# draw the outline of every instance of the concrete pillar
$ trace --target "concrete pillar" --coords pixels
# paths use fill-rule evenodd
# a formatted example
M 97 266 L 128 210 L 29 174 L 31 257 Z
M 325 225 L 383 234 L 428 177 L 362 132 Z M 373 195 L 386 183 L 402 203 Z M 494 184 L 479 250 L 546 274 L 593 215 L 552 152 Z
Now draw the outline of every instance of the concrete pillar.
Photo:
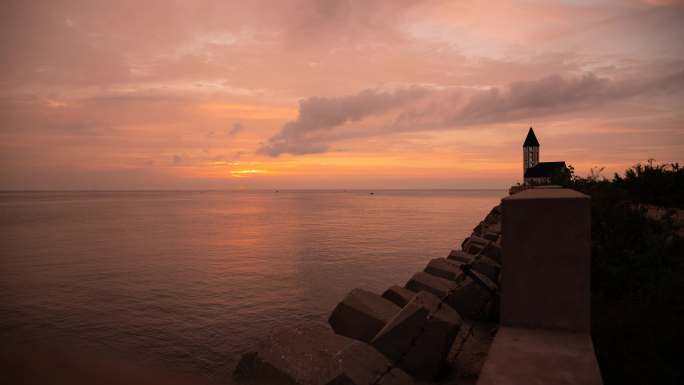
M 590 240 L 591 216 L 590 197 L 575 191 L 567 189 L 529 189 L 503 199 L 501 298 L 501 324 L 505 326 L 551 329 L 588 332 L 590 328 L 590 270 L 591 244 Z

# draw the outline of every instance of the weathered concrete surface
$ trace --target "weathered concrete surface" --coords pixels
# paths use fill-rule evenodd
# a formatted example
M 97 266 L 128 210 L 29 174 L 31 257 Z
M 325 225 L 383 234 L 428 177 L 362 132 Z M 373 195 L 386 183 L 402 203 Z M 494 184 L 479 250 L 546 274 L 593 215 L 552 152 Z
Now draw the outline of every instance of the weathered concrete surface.
M 356 288 L 351 291 L 335 308 L 331 314 L 328 321 L 334 331 L 338 334 L 366 342 L 369 342 L 386 323 L 399 312 L 400 307 L 386 299 L 374 293 L 361 289 Z
M 328 383 L 330 385 L 363 385 L 369 384 L 388 385 L 407 385 L 414 384 L 413 379 L 400 368 L 393 368 L 387 373 L 387 368 L 391 364 L 388 359 L 371 346 L 362 342 L 356 341 L 344 349 L 333 358 L 334 365 L 336 365 L 338 370 L 335 380 Z
M 490 323 L 464 321 L 464 324 L 454 342 L 447 358 L 447 362 L 451 368 L 448 384 L 461 385 L 465 383 L 470 383 L 474 384 L 477 380 L 488 355 L 498 324 Z
M 424 270 L 426 272 L 432 275 L 451 280 L 455 280 L 459 276 L 463 274 L 460 267 L 461 263 L 451 260 L 444 258 L 435 258 L 430 261 Z
M 371 343 L 375 347 L 392 361 L 398 364 L 408 372 L 418 378 L 433 379 L 441 373 L 445 364 L 445 358 L 449 352 L 453 341 L 460 329 L 463 321 L 457 312 L 446 304 L 441 304 L 438 298 L 431 293 L 423 291 L 417 294 L 378 334 Z
M 322 324 L 288 329 L 271 335 L 256 351 L 244 354 L 234 371 L 233 378 L 240 383 L 252 385 L 363 385 L 373 383 L 391 364 L 384 356 L 367 344 L 334 334 L 332 330 Z M 413 380 L 400 369 L 393 369 L 379 384 L 392 385 L 406 385 L 413 384 Z
M 498 332 L 492 345 L 478 381 L 477 385 L 528 385 L 532 384 L 557 385 L 600 385 L 602 382 L 599 368 L 597 364 L 591 338 L 588 333 L 578 333 L 555 330 L 550 330 L 501 327 Z
M 397 285 L 393 285 L 385 291 L 382 295 L 382 297 L 392 302 L 398 306 L 401 307 L 405 306 L 417 293 L 405 288 Z
M 531 327 L 585 331 L 589 331 L 590 311 L 590 255 L 591 251 L 590 234 L 590 198 L 585 195 L 568 189 L 530 189 L 503 199 L 503 242 L 504 262 L 502 268 L 501 323 L 508 326 Z
M 335 374 L 334 368 L 331 364 L 332 358 L 354 341 L 352 339 L 334 334 L 329 328 L 321 325 L 298 327 L 270 335 L 264 344 L 255 351 L 243 355 L 234 372 L 233 379 L 250 384 L 299 384 L 303 385 L 326 384 Z

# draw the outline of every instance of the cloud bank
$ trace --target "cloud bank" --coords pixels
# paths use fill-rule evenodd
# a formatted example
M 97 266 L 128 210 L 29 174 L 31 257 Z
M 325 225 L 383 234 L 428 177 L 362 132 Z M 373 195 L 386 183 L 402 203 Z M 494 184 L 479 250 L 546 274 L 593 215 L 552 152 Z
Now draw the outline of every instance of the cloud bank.
M 459 88 L 453 89 L 441 89 L 432 87 L 416 86 L 390 91 L 367 89 L 353 95 L 333 98 L 313 97 L 300 101 L 298 118 L 285 124 L 282 129 L 258 149 L 258 153 L 274 157 L 284 154 L 297 155 L 328 152 L 338 140 L 392 133 L 447 129 L 458 129 L 477 125 L 519 121 L 594 108 L 637 96 L 674 93 L 684 89 L 684 70 L 663 76 L 647 79 L 628 79 L 614 80 L 589 73 L 577 77 L 550 76 L 532 81 L 513 82 L 505 87 L 493 87 L 481 90 Z M 398 112 L 390 117 L 388 123 L 360 128 L 356 125 L 366 118 L 385 115 L 393 111 Z

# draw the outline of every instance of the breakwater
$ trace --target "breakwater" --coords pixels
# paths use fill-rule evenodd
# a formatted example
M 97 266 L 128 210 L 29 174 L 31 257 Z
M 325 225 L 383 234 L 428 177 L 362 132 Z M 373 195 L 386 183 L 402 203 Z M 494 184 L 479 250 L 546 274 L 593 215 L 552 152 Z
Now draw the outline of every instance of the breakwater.
M 298 384 L 302 385 L 335 384 L 363 385 L 454 384 L 573 384 L 600 385 L 602 381 L 590 336 L 590 310 L 591 210 L 589 197 L 576 191 L 547 186 L 525 190 L 503 199 L 473 230 L 460 249 L 452 251 L 447 257 L 430 260 L 424 270 L 416 273 L 402 286 L 390 286 L 382 295 L 355 288 L 334 308 L 328 320 L 329 326 L 297 327 L 272 334 L 265 343 L 242 357 L 234 372 L 236 381 L 251 384 Z
M 392 285 L 381 295 L 357 288 L 348 293 L 329 315 L 329 327 L 318 325 L 303 325 L 272 333 L 264 343 L 242 357 L 233 374 L 235 381 L 251 384 L 411 384 L 416 380 L 461 383 L 473 382 L 482 366 L 495 328 L 498 315 L 498 290 L 502 259 L 501 240 L 501 206 L 495 206 L 464 241 L 460 250 L 454 250 L 445 257 L 430 260 L 423 271 L 417 272 L 402 286 Z

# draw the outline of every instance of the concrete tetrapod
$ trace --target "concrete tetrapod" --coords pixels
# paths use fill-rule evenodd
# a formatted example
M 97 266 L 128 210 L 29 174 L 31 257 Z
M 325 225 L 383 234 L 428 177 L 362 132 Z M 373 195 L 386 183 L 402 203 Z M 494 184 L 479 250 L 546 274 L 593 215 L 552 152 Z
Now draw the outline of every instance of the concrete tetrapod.
M 460 267 L 462 263 L 456 261 L 450 260 L 443 258 L 435 258 L 430 261 L 424 270 L 426 272 L 432 275 L 451 280 L 454 280 L 463 273 Z
M 486 276 L 491 280 L 498 283 L 498 277 L 501 270 L 501 265 L 488 257 L 482 255 L 476 258 L 474 255 L 461 251 L 452 251 L 447 258 L 447 260 L 460 265 L 464 263 L 472 264 L 472 269 Z
M 377 349 L 397 365 L 416 377 L 423 379 L 435 379 L 443 370 L 445 363 L 445 358 L 449 352 L 453 341 L 459 332 L 463 321 L 456 311 L 440 301 L 435 295 L 427 292 L 420 292 L 381 330 L 371 343 Z
M 496 312 L 498 304 L 498 296 L 494 293 L 498 290 L 498 286 L 491 280 L 484 275 L 476 271 L 471 270 L 467 277 L 460 282 L 457 289 L 451 292 L 446 301 L 464 317 L 473 320 L 484 321 L 489 320 L 494 312 Z
M 406 284 L 405 287 L 410 290 L 415 292 L 426 291 L 431 293 L 441 298 L 451 291 L 458 287 L 457 283 L 447 279 L 435 276 L 425 272 L 416 272 Z
M 273 334 L 255 351 L 243 355 L 233 374 L 233 378 L 241 384 L 260 385 L 364 385 L 373 383 L 386 371 L 390 364 L 388 360 L 371 346 L 336 334 L 325 325 L 313 325 L 284 330 Z M 403 371 L 396 368 L 384 375 L 378 384 L 389 385 L 409 385 L 415 382 Z
M 475 255 L 466 252 L 462 250 L 451 250 L 447 258 L 448 259 L 458 262 L 463 263 L 469 263 L 474 259 Z
M 472 276 L 466 276 L 455 281 L 436 276 L 423 272 L 416 273 L 406 284 L 406 288 L 415 291 L 427 291 L 442 299 L 454 309 L 461 315 L 466 318 L 476 320 L 486 320 L 490 318 L 491 312 L 496 305 L 494 292 L 498 286 L 485 276 L 472 270 L 471 272 Z
M 382 295 L 382 297 L 392 302 L 398 306 L 401 307 L 405 306 L 417 293 L 403 287 L 397 285 L 393 285 L 385 291 Z
M 490 241 L 495 242 L 499 239 L 500 233 L 489 230 L 485 230 L 482 234 L 481 236 L 486 239 Z
M 476 255 L 479 254 L 484 255 L 489 257 L 496 262 L 500 264 L 502 260 L 501 257 L 502 253 L 501 251 L 501 247 L 498 243 L 492 242 L 484 238 L 480 237 L 476 235 L 472 235 L 464 241 L 462 245 L 462 248 L 465 252 Z
M 366 342 L 369 342 L 386 323 L 400 311 L 400 307 L 386 299 L 374 293 L 361 289 L 356 288 L 346 295 L 344 299 L 337 305 L 331 314 L 328 321 L 334 331 L 338 334 Z

